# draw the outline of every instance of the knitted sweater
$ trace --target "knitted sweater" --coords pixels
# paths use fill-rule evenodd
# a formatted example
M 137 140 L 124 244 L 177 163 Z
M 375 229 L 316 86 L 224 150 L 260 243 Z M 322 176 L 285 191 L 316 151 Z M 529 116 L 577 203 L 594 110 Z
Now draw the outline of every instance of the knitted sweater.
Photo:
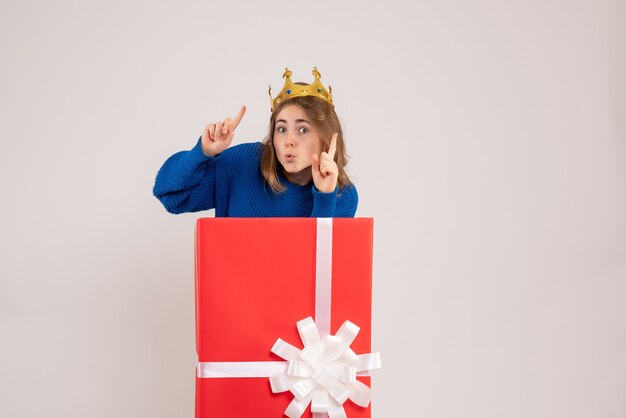
M 246 143 L 230 147 L 215 157 L 206 156 L 202 150 L 200 137 L 195 147 L 188 151 L 181 151 L 168 158 L 157 174 L 153 193 L 170 213 L 194 212 L 215 208 L 215 217 L 354 217 L 358 202 L 358 194 L 353 184 L 330 193 L 318 192 L 312 182 L 303 186 L 289 182 L 281 172 L 278 177 L 287 190 L 281 193 L 274 193 L 261 175 L 260 166 L 262 143 Z

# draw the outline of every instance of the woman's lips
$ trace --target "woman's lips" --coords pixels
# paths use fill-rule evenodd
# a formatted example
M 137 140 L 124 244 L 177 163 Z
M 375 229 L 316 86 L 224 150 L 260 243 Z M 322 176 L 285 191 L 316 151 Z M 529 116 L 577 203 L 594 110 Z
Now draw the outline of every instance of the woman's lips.
M 293 161 L 295 158 L 295 156 L 291 154 L 289 154 L 285 155 L 286 162 L 287 161 Z

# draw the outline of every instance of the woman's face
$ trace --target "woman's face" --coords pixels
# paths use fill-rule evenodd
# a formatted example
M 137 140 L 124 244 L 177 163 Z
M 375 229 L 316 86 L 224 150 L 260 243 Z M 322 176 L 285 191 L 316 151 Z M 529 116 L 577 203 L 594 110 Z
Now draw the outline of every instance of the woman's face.
M 273 143 L 276 155 L 284 170 L 285 177 L 294 184 L 307 185 L 312 179 L 311 167 L 313 154 L 320 155 L 322 146 L 321 140 L 315 128 L 301 107 L 295 104 L 284 106 L 276 117 L 273 135 Z

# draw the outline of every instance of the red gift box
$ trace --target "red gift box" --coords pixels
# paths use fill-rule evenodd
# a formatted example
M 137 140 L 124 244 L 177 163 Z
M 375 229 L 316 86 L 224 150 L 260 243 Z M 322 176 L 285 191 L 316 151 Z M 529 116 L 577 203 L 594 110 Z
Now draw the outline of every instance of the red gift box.
M 346 319 L 359 326 L 361 330 L 349 347 L 357 354 L 371 353 L 371 296 L 373 220 L 369 218 L 320 220 L 313 218 L 201 218 L 196 223 L 196 334 L 199 371 L 196 383 L 196 418 L 281 417 L 295 396 L 291 392 L 273 393 L 268 377 L 258 377 L 253 373 L 237 377 L 201 377 L 200 364 L 222 364 L 228 370 L 232 365 L 234 376 L 240 367 L 285 361 L 270 351 L 278 337 L 299 348 L 303 347 L 295 324 L 304 318 L 315 316 L 320 304 L 329 303 L 330 317 L 330 334 L 334 335 Z M 320 297 L 316 263 L 324 250 L 318 242 L 318 221 L 324 221 L 332 230 L 332 272 L 328 296 Z M 348 400 L 343 405 L 349 418 L 370 418 L 372 409 L 359 406 Z M 358 380 L 370 386 L 369 376 L 358 376 Z M 302 417 L 313 417 L 310 405 Z

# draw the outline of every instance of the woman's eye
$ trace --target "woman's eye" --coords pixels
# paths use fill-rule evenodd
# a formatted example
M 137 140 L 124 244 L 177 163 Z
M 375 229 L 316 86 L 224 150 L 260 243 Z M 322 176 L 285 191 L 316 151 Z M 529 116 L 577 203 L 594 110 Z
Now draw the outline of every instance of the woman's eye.
M 308 128 L 304 127 L 302 127 L 298 130 L 302 133 L 307 133 L 309 131 Z
M 276 132 L 283 133 L 285 132 L 285 128 L 283 127 L 278 127 L 276 130 L 278 131 Z

